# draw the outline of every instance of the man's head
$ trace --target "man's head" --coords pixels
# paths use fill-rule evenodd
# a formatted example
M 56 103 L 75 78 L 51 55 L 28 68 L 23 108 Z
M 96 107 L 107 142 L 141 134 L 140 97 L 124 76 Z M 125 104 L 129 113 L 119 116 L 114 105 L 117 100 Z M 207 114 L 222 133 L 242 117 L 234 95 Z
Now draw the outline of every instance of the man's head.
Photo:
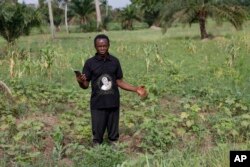
M 109 44 L 109 40 L 108 36 L 107 36 L 103 34 L 99 34 L 101 35 L 97 35 L 94 40 L 94 45 L 98 54 L 101 54 L 99 55 L 103 56 L 107 55 L 110 43 Z

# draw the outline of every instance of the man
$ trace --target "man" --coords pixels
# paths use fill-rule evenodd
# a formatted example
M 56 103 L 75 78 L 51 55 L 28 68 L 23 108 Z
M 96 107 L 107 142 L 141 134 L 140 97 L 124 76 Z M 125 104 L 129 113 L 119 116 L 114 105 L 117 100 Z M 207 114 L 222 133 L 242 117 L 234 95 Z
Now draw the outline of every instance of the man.
M 94 45 L 96 50 L 96 54 L 91 58 L 87 60 L 83 68 L 82 74 L 76 77 L 79 84 L 81 88 L 86 89 L 89 87 L 89 82 L 91 82 L 91 86 L 92 90 L 90 107 L 91 111 L 92 130 L 93 136 L 93 145 L 101 144 L 103 141 L 103 136 L 106 129 L 107 129 L 109 141 L 112 143 L 117 141 L 119 137 L 119 117 L 120 97 L 118 87 L 128 91 L 136 92 L 140 96 L 146 96 L 147 93 L 143 86 L 136 87 L 127 83 L 122 79 L 123 75 L 119 60 L 108 52 L 110 44 L 109 37 L 103 34 L 95 36 Z

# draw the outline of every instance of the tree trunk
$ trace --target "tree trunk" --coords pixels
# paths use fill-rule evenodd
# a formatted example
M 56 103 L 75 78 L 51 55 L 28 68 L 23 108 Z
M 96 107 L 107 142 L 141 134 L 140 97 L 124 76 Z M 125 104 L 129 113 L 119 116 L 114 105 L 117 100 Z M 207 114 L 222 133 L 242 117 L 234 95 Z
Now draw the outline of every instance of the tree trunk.
M 106 2 L 105 11 L 106 16 L 107 18 L 109 14 L 109 10 L 108 1 Z
M 208 34 L 207 34 L 205 22 L 207 22 L 203 19 L 200 19 L 199 22 L 201 36 L 201 40 L 202 39 L 208 38 Z
M 128 30 L 133 30 L 133 21 L 132 20 L 128 20 L 127 22 Z
M 52 9 L 51 0 L 48 0 L 48 4 L 49 14 L 50 23 L 50 27 L 52 38 L 53 40 L 55 37 L 55 32 L 54 27 L 53 14 Z
M 202 10 L 201 10 L 198 15 L 199 15 L 199 24 L 200 28 L 201 38 L 202 39 L 208 38 L 208 35 L 206 29 L 206 12 Z
M 100 10 L 99 1 L 100 0 L 95 0 L 95 7 L 96 11 L 97 23 L 97 29 L 99 29 L 102 23 Z
M 67 34 L 69 34 L 68 26 L 68 22 L 67 19 L 68 21 L 67 14 L 68 6 L 66 2 L 65 7 L 65 25 Z

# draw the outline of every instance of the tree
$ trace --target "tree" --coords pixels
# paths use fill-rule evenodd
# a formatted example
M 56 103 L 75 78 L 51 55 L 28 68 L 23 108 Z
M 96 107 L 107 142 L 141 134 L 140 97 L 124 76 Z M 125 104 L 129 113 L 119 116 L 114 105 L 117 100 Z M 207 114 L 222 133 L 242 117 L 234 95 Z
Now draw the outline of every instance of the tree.
M 172 25 L 176 21 L 186 24 L 187 23 L 191 25 L 193 23 L 198 22 L 200 29 L 201 39 L 208 38 L 209 36 L 206 29 L 206 22 L 208 17 L 214 18 L 215 20 L 220 22 L 226 20 L 230 22 L 237 30 L 241 29 L 242 25 L 246 18 L 246 12 L 240 4 L 235 0 L 179 0 L 169 0 L 164 7 L 161 14 L 162 18 L 163 27 L 166 29 Z
M 157 26 L 159 26 L 159 15 L 161 10 L 164 5 L 165 0 L 132 0 L 132 4 L 135 5 L 137 5 L 140 10 L 142 13 L 144 20 L 148 25 L 150 27 L 154 25 Z
M 55 38 L 54 23 L 53 14 L 51 0 L 47 0 L 48 5 L 49 17 L 50 23 L 50 27 L 52 38 L 53 40 Z
M 87 24 L 88 21 L 87 16 L 89 15 L 95 11 L 95 7 L 93 1 L 94 0 L 72 0 L 70 5 L 69 8 L 76 14 L 80 16 L 81 24 Z
M 248 14 L 248 16 L 247 16 L 249 21 L 250 17 L 250 0 L 238 0 L 239 4 L 243 6 L 244 7 Z
M 64 12 L 65 26 L 67 34 L 69 34 L 68 23 L 68 2 L 69 4 L 70 0 L 57 0 L 62 4 L 60 5 L 64 6 Z
M 62 22 L 63 18 L 63 14 L 64 12 L 62 8 L 60 8 L 60 2 L 56 0 L 54 0 L 51 5 L 52 5 L 53 21 L 54 25 L 56 28 L 57 33 L 59 30 L 60 32 L 60 26 Z
M 112 10 L 111 12 L 112 6 L 109 6 L 108 4 L 108 0 L 100 0 L 100 7 L 102 18 L 102 29 L 107 30 L 108 28 L 108 23 L 112 20 L 112 16 L 111 16 L 112 14 Z
M 101 4 L 101 6 L 104 6 L 105 10 L 105 17 L 108 17 L 110 8 L 111 6 L 108 5 L 108 0 L 100 0 Z
M 41 23 L 41 15 L 39 11 L 31 7 L 29 7 L 23 4 L 15 3 L 1 3 L 0 6 L 0 35 L 9 43 L 14 43 L 16 39 L 17 39 L 22 35 L 27 35 L 29 34 L 32 27 L 39 26 Z
M 141 20 L 139 16 L 138 18 L 136 11 L 137 11 L 134 5 L 128 5 L 127 7 L 123 8 L 122 12 L 121 10 L 122 27 L 123 29 L 132 30 L 133 30 L 133 21 L 136 20 L 140 21 Z
M 100 27 L 102 24 L 101 14 L 100 9 L 99 0 L 95 0 L 95 5 L 96 15 L 97 25 L 97 29 L 100 29 Z
M 68 2 L 71 0 L 64 0 L 65 4 L 64 7 L 65 5 L 65 25 L 67 34 L 69 34 L 68 23 L 67 10 L 68 12 Z
M 47 4 L 47 5 L 43 3 L 43 0 L 39 0 L 39 9 L 43 15 L 44 16 L 44 20 L 46 20 L 50 25 L 52 35 L 53 39 L 55 35 L 55 29 L 56 27 L 56 31 L 60 31 L 60 25 L 63 19 L 63 10 L 65 10 L 61 8 L 61 5 L 62 3 L 56 0 L 51 0 L 46 2 Z

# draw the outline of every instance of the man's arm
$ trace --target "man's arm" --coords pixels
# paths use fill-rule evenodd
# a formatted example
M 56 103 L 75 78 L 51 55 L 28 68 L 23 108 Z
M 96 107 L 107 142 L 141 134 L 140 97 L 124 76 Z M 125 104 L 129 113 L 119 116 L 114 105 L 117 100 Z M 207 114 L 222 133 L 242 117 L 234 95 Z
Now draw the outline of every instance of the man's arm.
M 144 86 L 139 86 L 137 87 L 130 84 L 126 82 L 121 79 L 117 79 L 119 80 L 116 80 L 117 85 L 121 88 L 125 90 L 135 92 L 140 96 L 144 98 L 145 96 L 146 98 L 148 94 Z
M 85 74 L 80 74 L 82 75 L 76 76 L 77 82 L 78 82 L 80 87 L 83 89 L 87 89 L 89 86 L 89 82 L 88 82 Z
M 138 94 L 137 89 L 138 91 L 138 87 L 132 85 L 126 82 L 121 79 L 117 79 L 119 80 L 116 80 L 116 82 L 118 86 L 119 87 L 123 89 L 128 91 L 137 92 Z

